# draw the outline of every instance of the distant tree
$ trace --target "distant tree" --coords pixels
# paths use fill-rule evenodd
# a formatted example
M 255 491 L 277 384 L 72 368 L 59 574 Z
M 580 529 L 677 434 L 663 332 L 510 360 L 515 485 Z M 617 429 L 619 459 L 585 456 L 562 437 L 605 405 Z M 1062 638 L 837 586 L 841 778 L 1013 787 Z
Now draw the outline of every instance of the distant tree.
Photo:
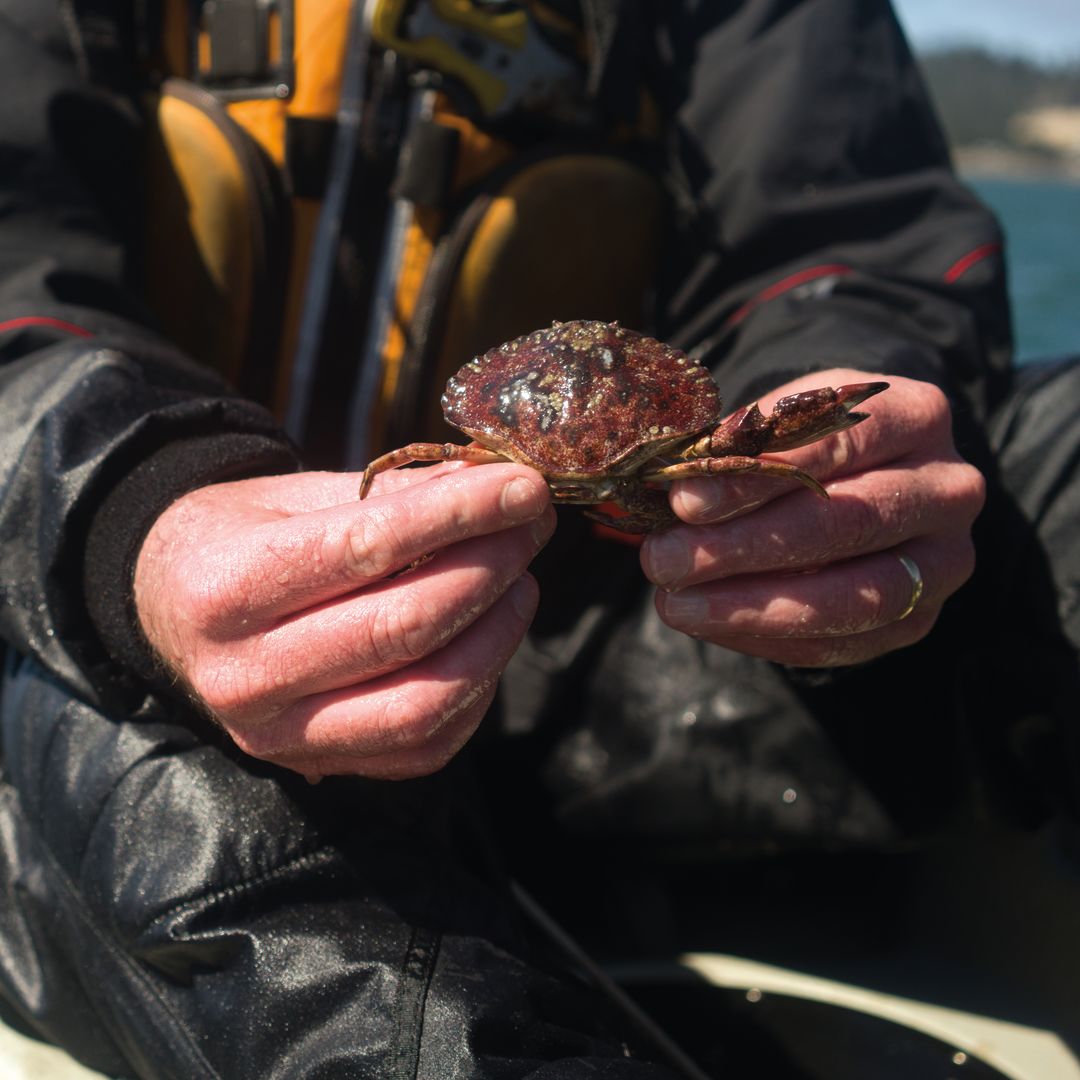
M 1014 140 L 1009 126 L 1013 117 L 1036 108 L 1054 105 L 1080 105 L 1080 63 L 1046 68 L 1026 59 L 996 55 L 978 48 L 959 47 L 926 52 L 919 59 L 950 143 L 958 147 L 986 140 L 1008 144 Z

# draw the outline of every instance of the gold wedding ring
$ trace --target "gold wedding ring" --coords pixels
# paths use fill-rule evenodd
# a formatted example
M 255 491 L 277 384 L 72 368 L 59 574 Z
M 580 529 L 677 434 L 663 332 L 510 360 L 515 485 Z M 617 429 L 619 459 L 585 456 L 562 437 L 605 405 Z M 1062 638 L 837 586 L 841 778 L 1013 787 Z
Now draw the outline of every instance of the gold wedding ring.
M 901 621 L 910 615 L 917 605 L 923 593 L 924 583 L 920 569 L 914 560 L 905 555 L 897 555 L 898 559 L 910 577 L 912 584 L 912 591 L 908 604 L 904 610 L 898 617 L 897 621 Z

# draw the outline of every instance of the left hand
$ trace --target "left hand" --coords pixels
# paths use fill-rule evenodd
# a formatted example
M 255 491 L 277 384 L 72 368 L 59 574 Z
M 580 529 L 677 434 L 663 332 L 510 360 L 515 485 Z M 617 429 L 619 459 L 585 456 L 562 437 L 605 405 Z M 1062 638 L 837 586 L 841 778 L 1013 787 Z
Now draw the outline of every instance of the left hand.
M 443 466 L 381 474 L 371 499 L 358 500 L 359 474 L 304 472 L 210 484 L 180 497 L 157 518 L 140 549 L 135 572 L 135 605 L 143 632 L 168 671 L 246 753 L 315 778 L 346 773 L 380 779 L 411 779 L 440 770 L 471 738 L 496 694 L 496 683 L 527 630 L 537 603 L 537 587 L 526 568 L 556 526 L 543 477 L 520 465 L 501 463 L 462 468 Z
M 971 575 L 975 561 L 970 527 L 984 503 L 985 485 L 980 472 L 960 458 L 952 439 L 950 406 L 942 392 L 931 384 L 885 374 L 890 387 L 865 405 L 871 417 L 854 428 L 774 457 L 798 465 L 821 481 L 830 495 L 828 502 L 794 483 L 751 473 L 673 483 L 669 499 L 682 524 L 646 538 L 641 555 L 644 572 L 659 588 L 655 603 L 662 619 L 676 630 L 742 652 L 792 666 L 840 666 L 862 662 L 913 643 L 929 633 L 946 599 Z M 777 397 L 813 387 L 877 380 L 883 375 L 832 369 L 795 380 L 761 401 L 765 413 Z M 898 556 L 913 560 L 922 576 L 924 591 L 913 609 L 914 580 Z

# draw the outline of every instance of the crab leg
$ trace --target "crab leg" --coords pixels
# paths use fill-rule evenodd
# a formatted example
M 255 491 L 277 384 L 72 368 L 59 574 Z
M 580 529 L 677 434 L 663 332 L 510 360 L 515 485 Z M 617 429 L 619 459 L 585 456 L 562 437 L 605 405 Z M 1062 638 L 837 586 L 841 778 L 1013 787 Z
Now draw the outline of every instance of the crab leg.
M 811 443 L 833 433 L 850 428 L 867 418 L 868 414 L 852 411 L 859 403 L 887 388 L 885 381 L 845 385 L 835 389 L 828 387 L 794 394 L 779 398 L 769 416 L 764 415 L 756 403 L 739 409 L 711 431 L 696 440 L 680 454 L 681 462 L 657 468 L 642 474 L 645 481 L 671 480 L 695 476 L 747 472 L 756 472 L 797 480 L 822 497 L 829 498 L 821 484 L 806 472 L 790 464 L 757 458 L 758 454 L 788 450 Z
M 666 492 L 641 486 L 634 483 L 617 492 L 612 502 L 627 513 L 615 516 L 601 508 L 591 508 L 585 511 L 586 516 L 617 531 L 629 534 L 641 534 L 657 530 L 677 523 L 678 519 L 670 507 Z
M 697 458 L 657 468 L 643 474 L 642 479 L 646 481 L 667 481 L 705 475 L 754 472 L 796 480 L 821 497 L 828 498 L 827 492 L 815 478 L 798 467 L 782 462 L 741 455 L 729 455 L 721 457 Z
M 828 435 L 855 426 L 869 415 L 852 411 L 858 404 L 887 388 L 886 381 L 844 385 L 835 389 L 827 387 L 780 397 L 769 416 L 763 415 L 756 403 L 739 409 L 712 431 L 703 435 L 681 454 L 684 459 L 722 457 L 730 455 L 754 457 L 758 454 L 788 450 L 814 442 Z
M 412 443 L 376 458 L 365 468 L 359 491 L 359 498 L 363 499 L 367 495 L 375 475 L 415 461 L 464 461 L 481 464 L 507 461 L 506 456 L 475 443 L 463 446 L 451 443 Z

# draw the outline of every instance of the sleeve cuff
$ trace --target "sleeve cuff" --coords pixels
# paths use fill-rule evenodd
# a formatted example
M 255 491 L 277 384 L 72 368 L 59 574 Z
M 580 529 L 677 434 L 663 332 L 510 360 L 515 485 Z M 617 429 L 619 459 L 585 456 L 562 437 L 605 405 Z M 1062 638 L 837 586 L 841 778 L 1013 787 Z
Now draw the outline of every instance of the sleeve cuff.
M 113 487 L 94 514 L 87 537 L 83 567 L 86 608 L 109 657 L 148 683 L 161 684 L 164 673 L 160 662 L 142 632 L 135 607 L 133 585 L 135 563 L 142 543 L 157 517 L 181 495 L 208 484 L 249 477 L 294 472 L 299 465 L 290 445 L 267 435 L 251 433 L 218 433 L 170 442 L 139 462 Z

